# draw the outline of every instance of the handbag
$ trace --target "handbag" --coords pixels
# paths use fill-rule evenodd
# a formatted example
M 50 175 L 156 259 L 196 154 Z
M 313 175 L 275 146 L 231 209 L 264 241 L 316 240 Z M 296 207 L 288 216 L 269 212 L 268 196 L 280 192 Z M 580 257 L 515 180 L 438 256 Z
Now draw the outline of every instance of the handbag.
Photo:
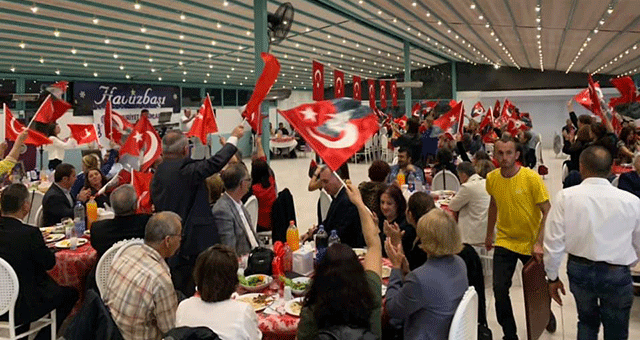
M 478 340 L 492 340 L 492 333 L 488 325 L 484 324 L 478 324 Z
M 255 247 L 250 253 L 245 271 L 245 276 L 256 274 L 263 274 L 271 276 L 272 274 L 272 263 L 274 256 L 274 252 L 268 248 L 260 247 Z

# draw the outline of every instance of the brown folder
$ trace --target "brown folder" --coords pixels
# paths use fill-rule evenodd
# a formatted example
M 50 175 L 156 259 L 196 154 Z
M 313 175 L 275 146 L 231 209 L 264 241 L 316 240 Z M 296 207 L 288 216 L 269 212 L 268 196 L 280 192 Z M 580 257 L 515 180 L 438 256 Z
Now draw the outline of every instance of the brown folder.
M 528 340 L 537 340 L 544 331 L 550 319 L 551 309 L 550 311 L 551 300 L 543 264 L 538 262 L 532 257 L 524 266 L 522 272 L 522 278 L 524 294 L 525 308 Z

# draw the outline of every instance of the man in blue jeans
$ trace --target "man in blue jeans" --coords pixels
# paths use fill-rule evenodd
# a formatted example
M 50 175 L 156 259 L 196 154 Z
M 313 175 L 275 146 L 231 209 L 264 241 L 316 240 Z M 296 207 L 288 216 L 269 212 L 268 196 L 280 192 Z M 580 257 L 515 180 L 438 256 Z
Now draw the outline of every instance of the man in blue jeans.
M 567 269 L 571 291 L 575 298 L 578 315 L 578 339 L 597 339 L 600 323 L 604 328 L 604 339 L 627 339 L 631 306 L 633 302 L 633 288 L 629 265 L 637 261 L 640 253 L 640 199 L 634 195 L 614 187 L 606 178 L 611 168 L 612 158 L 608 150 L 600 146 L 590 146 L 581 153 L 579 160 L 580 173 L 583 179 L 582 184 L 559 191 L 546 223 L 544 239 L 544 257 L 545 269 L 549 282 L 550 295 L 558 304 L 563 305 L 559 292 L 565 293 L 563 283 L 559 280 L 558 273 L 564 253 L 568 253 Z

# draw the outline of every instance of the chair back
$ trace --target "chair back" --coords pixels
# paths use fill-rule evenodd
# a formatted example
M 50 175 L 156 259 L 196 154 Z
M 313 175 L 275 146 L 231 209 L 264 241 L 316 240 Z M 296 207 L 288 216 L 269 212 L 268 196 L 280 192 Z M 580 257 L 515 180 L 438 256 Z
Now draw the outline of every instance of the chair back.
M 619 180 L 620 176 L 618 175 L 612 180 L 611 184 L 615 187 L 618 187 L 619 184 Z
M 26 224 L 36 226 L 38 222 L 36 218 L 37 210 L 42 206 L 42 202 L 44 194 L 37 190 L 33 190 L 30 194 L 32 196 L 31 201 L 31 208 L 29 213 L 23 221 Z
M 447 190 L 458 191 L 460 184 L 458 179 L 451 171 L 447 170 L 443 170 L 435 174 L 432 181 L 431 189 L 432 191 L 441 190 Z
M 452 320 L 449 332 L 448 340 L 458 340 L 477 339 L 478 325 L 478 296 L 473 286 L 470 286 L 465 293 L 456 311 Z
M 140 238 L 133 238 L 133 239 L 121 241 L 122 242 L 123 242 L 122 246 L 120 246 L 114 258 L 113 257 L 113 262 L 115 262 L 118 257 L 128 248 L 132 246 L 144 244 L 144 240 Z
M 8 312 L 10 313 L 10 320 L 12 320 L 15 303 L 16 303 L 19 291 L 19 283 L 17 275 L 9 263 L 0 257 L 0 316 Z
M 123 240 L 116 243 L 107 250 L 102 256 L 98 262 L 96 268 L 95 274 L 96 284 L 101 297 L 103 296 L 106 290 L 106 286 L 110 269 L 113 262 L 118 252 L 123 245 L 129 242 L 129 240 Z
M 539 164 L 544 164 L 544 162 L 542 156 L 542 152 L 541 141 L 538 141 L 535 146 L 535 153 L 538 165 Z
M 37 227 L 43 227 L 44 222 L 43 221 L 43 209 L 42 204 L 37 210 L 35 214 L 34 221 L 34 225 Z
M 248 212 L 250 217 L 251 222 L 251 226 L 254 232 L 257 232 L 257 225 L 259 206 L 258 201 L 255 195 L 251 195 L 248 199 L 244 205 Z
M 326 219 L 329 208 L 332 201 L 332 200 L 331 196 L 323 189 L 321 190 L 320 191 L 320 195 L 319 199 L 320 203 L 320 211 L 321 221 L 323 221 Z

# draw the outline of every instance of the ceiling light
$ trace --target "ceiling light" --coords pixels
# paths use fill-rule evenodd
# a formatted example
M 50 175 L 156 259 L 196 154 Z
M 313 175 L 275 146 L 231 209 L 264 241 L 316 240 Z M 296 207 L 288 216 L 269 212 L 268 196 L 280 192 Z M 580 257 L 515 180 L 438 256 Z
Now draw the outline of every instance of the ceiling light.
M 156 70 L 154 68 L 151 68 L 150 70 L 153 74 Z
M 96 17 L 94 17 L 92 21 L 94 23 L 92 24 L 96 24 L 96 26 L 99 22 L 99 19 Z
M 185 14 L 183 13 L 181 13 L 180 18 L 181 20 L 185 20 L 186 18 Z
M 418 4 L 414 1 L 412 4 L 413 7 L 416 7 L 417 5 Z
M 106 38 L 104 41 L 105 44 L 110 44 L 110 39 Z
M 218 22 L 216 25 L 216 26 L 219 30 L 221 28 L 221 24 Z
M 145 49 L 149 50 L 150 49 L 150 45 L 149 44 L 145 44 Z
M 114 59 L 117 59 L 119 57 L 117 53 L 114 53 L 113 56 Z
M 139 10 L 140 10 L 141 6 L 137 1 L 136 1 L 134 5 L 134 9 Z
M 93 73 L 94 77 L 98 77 L 98 73 L 95 72 Z
M 44 63 L 44 59 L 41 57 L 39 60 L 39 61 L 42 65 Z
M 206 76 L 209 77 L 210 75 L 210 73 L 207 73 Z
M 140 29 L 141 32 L 144 33 L 147 31 L 146 27 L 142 26 Z
M 23 49 L 27 46 L 26 45 L 24 42 L 21 42 L 19 45 L 20 48 Z
M 178 64 L 180 65 L 178 66 L 180 66 L 184 65 L 183 64 L 182 60 L 181 62 L 180 60 Z
M 209 65 L 209 68 L 212 69 L 213 67 L 213 65 Z
M 149 62 L 153 62 L 153 58 L 149 58 L 149 60 L 148 58 Z
M 72 54 L 76 54 L 77 52 L 78 51 L 74 48 L 72 48 L 71 51 Z
M 228 4 L 228 1 L 224 0 L 226 1 L 223 1 L 223 6 L 228 6 L 229 2 Z
M 59 37 L 60 36 L 60 32 L 56 29 L 53 34 L 54 34 L 55 37 Z
M 130 75 L 128 74 L 126 74 L 125 77 L 126 79 L 130 79 Z
M 179 54 L 184 54 L 184 53 L 183 49 L 180 49 L 179 52 Z
M 442 22 L 440 21 L 437 22 L 438 25 L 442 25 Z
M 393 18 L 393 22 L 396 23 L 397 21 L 397 19 L 395 18 Z
M 30 9 L 34 14 L 37 13 L 37 12 L 39 8 L 34 4 L 31 8 L 30 6 Z
M 15 67 L 12 66 L 10 69 L 11 72 L 15 72 Z
M 597 34 L 599 32 L 598 29 L 594 29 L 593 32 L 595 34 Z
M 88 63 L 86 62 L 84 62 L 83 65 L 84 67 L 88 67 Z
M 162 81 L 162 77 L 158 77 L 158 81 Z
M 483 18 L 483 15 L 481 15 L 477 18 L 480 20 L 483 20 L 484 16 Z
M 249 36 L 251 35 L 251 32 L 250 31 L 246 31 L 246 35 Z
M 183 40 L 184 39 L 184 35 L 182 34 L 180 34 L 179 37 L 179 39 Z
M 60 73 L 60 70 L 56 70 L 55 73 L 57 75 L 61 74 Z
M 609 7 L 607 11 L 609 15 L 610 14 L 613 12 L 613 8 Z
M 124 65 L 120 65 L 119 68 L 120 70 L 124 70 Z

